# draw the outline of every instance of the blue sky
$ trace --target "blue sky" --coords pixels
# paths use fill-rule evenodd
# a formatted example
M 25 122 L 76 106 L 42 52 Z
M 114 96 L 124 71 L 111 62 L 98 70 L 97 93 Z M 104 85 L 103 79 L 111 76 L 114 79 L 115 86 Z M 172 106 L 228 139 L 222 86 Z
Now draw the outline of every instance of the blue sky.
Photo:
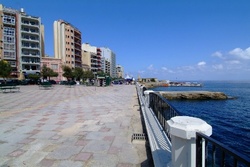
M 69 22 L 80 30 L 82 34 L 82 43 L 87 42 L 94 46 L 101 47 L 108 47 L 116 53 L 117 59 L 117 64 L 124 66 L 126 74 L 131 75 L 136 78 L 140 75 L 142 77 L 155 77 L 159 79 L 178 80 L 250 80 L 250 0 L 153 0 L 60 0 L 45 0 L 41 1 L 29 0 L 0 0 L 4 6 L 16 9 L 24 8 L 25 12 L 30 15 L 40 17 L 45 27 L 45 50 L 47 54 L 53 56 L 53 21 L 61 19 Z

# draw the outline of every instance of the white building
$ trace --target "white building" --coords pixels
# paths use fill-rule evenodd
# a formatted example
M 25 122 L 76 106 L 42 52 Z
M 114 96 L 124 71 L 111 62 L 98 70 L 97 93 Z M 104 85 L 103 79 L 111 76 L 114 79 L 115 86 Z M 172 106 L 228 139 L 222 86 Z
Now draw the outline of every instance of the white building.
M 103 71 L 109 73 L 112 78 L 116 78 L 117 77 L 116 72 L 116 56 L 114 52 L 110 49 L 105 47 L 101 47 L 102 55 L 105 59 L 105 63 L 103 64 L 106 64 L 101 67 L 104 67 Z

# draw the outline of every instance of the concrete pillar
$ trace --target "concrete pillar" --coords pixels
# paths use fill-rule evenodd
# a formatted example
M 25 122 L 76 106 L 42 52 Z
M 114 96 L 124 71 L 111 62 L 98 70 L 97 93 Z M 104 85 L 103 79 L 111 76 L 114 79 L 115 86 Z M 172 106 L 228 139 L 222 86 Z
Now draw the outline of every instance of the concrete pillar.
M 167 121 L 167 125 L 171 136 L 172 148 L 172 166 L 175 167 L 195 167 L 196 165 L 196 132 L 201 132 L 208 136 L 212 135 L 212 127 L 204 121 L 198 118 L 186 116 L 176 116 Z
M 146 104 L 144 104 L 148 107 L 151 107 L 149 106 L 150 104 L 150 97 L 149 96 L 150 92 L 155 92 L 152 90 L 146 90 L 145 92 L 144 90 L 145 100 Z

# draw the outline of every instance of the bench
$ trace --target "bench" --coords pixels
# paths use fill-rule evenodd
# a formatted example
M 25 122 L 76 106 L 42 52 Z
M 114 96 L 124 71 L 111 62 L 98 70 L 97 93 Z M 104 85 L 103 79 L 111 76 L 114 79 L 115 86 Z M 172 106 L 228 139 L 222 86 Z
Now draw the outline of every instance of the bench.
M 19 87 L 14 84 L 8 83 L 6 84 L 0 84 L 0 88 L 1 92 L 11 92 L 20 91 L 20 87 Z
M 41 88 L 48 89 L 53 88 L 53 85 L 49 82 L 41 82 L 39 86 L 39 90 Z
M 76 85 L 75 82 L 69 81 L 65 83 L 65 86 L 68 87 L 74 87 Z

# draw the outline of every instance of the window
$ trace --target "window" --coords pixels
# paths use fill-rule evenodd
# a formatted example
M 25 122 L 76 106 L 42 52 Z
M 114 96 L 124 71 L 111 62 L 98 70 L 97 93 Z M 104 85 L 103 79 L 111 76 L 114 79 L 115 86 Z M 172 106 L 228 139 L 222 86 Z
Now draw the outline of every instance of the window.
M 51 69 L 56 70 L 58 69 L 58 64 L 51 64 Z
M 15 36 L 15 29 L 10 27 L 4 27 L 4 35 L 13 36 Z
M 5 23 L 15 24 L 15 17 L 13 16 L 8 15 L 4 15 L 3 20 L 4 24 Z

